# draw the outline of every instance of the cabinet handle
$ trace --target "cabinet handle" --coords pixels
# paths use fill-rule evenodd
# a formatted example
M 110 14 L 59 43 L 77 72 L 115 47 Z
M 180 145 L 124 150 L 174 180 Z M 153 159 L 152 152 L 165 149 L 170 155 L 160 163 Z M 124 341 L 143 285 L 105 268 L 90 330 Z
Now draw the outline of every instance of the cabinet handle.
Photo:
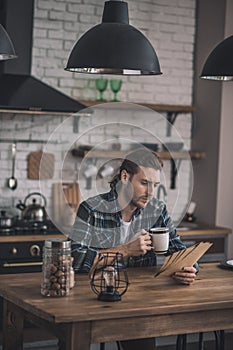
M 13 267 L 28 266 L 40 266 L 44 263 L 42 262 L 27 262 L 25 263 L 5 263 L 1 266 L 6 267 Z
M 40 248 L 38 245 L 32 245 L 30 248 L 30 255 L 34 257 L 36 256 L 40 256 L 41 249 Z
M 13 247 L 11 250 L 11 254 L 16 255 L 18 251 L 17 252 L 17 248 Z

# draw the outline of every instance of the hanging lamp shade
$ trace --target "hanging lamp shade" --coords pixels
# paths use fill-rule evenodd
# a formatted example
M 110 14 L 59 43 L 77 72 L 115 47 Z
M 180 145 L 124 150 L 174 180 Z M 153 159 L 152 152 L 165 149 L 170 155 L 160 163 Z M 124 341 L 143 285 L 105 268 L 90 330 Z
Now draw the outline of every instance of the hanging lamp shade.
M 159 62 L 154 49 L 146 37 L 138 30 L 129 24 L 128 10 L 128 6 L 127 2 L 116 0 L 105 1 L 104 11 L 101 24 L 95 26 L 85 33 L 77 42 L 71 52 L 65 70 L 73 72 L 105 74 L 128 75 L 157 75 L 161 74 Z
M 205 63 L 201 74 L 201 78 L 206 79 L 214 80 L 229 81 L 233 80 L 233 36 L 230 36 L 218 44 L 210 54 L 207 59 Z
M 17 57 L 12 43 L 10 38 L 3 26 L 0 23 L 0 60 L 6 60 L 13 59 Z

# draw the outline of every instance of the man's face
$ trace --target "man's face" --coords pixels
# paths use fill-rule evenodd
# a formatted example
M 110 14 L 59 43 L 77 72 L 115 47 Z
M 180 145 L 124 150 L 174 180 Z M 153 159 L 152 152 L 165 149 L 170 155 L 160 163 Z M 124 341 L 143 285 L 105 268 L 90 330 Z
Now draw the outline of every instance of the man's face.
M 160 183 L 160 170 L 156 170 L 152 168 L 142 167 L 140 167 L 138 173 L 134 174 L 131 178 L 130 175 L 128 179 L 130 181 L 129 184 L 131 184 L 128 195 L 131 193 L 131 197 L 130 204 L 136 207 L 137 208 L 145 208 L 149 201 L 154 197 L 155 193 L 156 186 Z

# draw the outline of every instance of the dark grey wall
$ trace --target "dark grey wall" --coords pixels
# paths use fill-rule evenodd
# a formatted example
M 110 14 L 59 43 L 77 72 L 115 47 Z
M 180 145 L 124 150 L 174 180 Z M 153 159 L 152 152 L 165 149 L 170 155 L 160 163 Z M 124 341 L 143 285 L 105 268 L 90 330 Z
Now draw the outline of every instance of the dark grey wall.
M 219 141 L 221 109 L 221 95 L 222 83 L 217 81 L 211 81 L 200 79 L 201 70 L 208 55 L 211 51 L 224 37 L 225 13 L 225 0 L 197 0 L 197 25 L 195 54 L 194 99 L 193 103 L 196 108 L 194 115 L 194 125 L 192 145 L 192 149 L 206 151 L 206 160 L 193 161 L 194 171 L 194 186 L 193 199 L 197 204 L 196 214 L 198 221 L 215 224 L 218 168 Z

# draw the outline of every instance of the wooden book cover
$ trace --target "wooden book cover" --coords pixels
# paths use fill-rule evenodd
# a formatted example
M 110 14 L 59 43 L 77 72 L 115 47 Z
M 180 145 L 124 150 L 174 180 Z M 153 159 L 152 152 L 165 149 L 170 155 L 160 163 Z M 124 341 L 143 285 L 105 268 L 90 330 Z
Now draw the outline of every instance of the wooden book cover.
M 207 242 L 201 242 L 182 250 L 178 251 L 169 256 L 166 257 L 165 260 L 158 273 L 156 273 L 155 277 L 162 276 L 170 276 L 177 271 L 181 270 L 185 267 L 192 266 L 200 259 L 202 255 L 204 255 L 207 250 L 211 247 L 213 243 Z

